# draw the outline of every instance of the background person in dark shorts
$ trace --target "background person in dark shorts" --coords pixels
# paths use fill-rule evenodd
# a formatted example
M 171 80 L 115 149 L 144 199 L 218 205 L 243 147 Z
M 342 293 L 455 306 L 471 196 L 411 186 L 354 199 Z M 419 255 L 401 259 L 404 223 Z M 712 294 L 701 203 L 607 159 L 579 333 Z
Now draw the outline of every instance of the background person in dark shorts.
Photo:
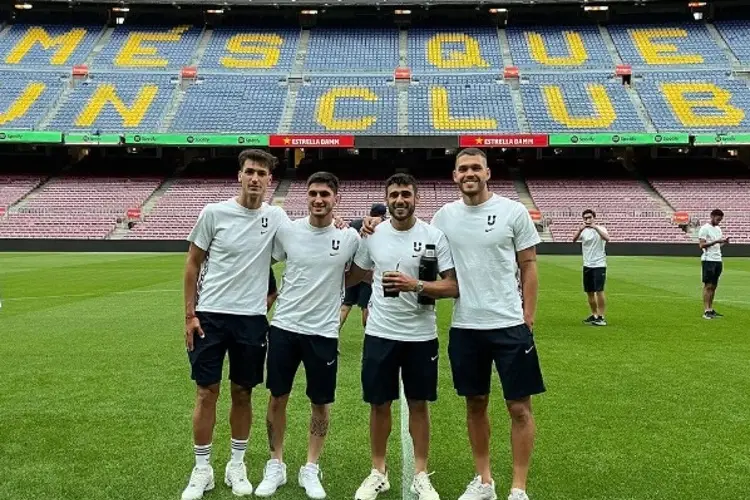
M 573 243 L 581 241 L 582 245 L 583 265 L 583 282 L 584 290 L 587 295 L 589 305 L 592 313 L 584 322 L 595 326 L 606 326 L 605 314 L 606 310 L 605 288 L 607 264 L 605 247 L 610 238 L 606 228 L 596 223 L 596 215 L 593 210 L 587 209 L 582 212 L 583 224 L 573 238 Z
M 333 226 L 333 211 L 338 195 L 339 180 L 328 172 L 317 172 L 306 181 L 309 216 L 284 225 L 276 233 L 272 257 L 279 262 L 286 261 L 286 267 L 278 302 L 268 335 L 267 386 L 271 394 L 266 419 L 269 445 L 271 457 L 266 464 L 262 480 L 255 492 L 255 496 L 266 497 L 273 495 L 287 480 L 287 468 L 283 457 L 287 405 L 299 365 L 304 364 L 307 380 L 307 394 L 311 404 L 311 413 L 306 463 L 299 469 L 298 483 L 310 498 L 321 499 L 326 497 L 318 462 L 328 432 L 330 405 L 334 402 L 338 365 L 339 300 L 346 268 L 353 258 L 358 248 L 360 238 L 357 231 L 351 228 L 341 230 Z
M 366 328 L 368 312 L 368 307 L 372 291 L 369 275 L 366 279 L 355 285 L 346 288 L 343 301 L 340 310 L 340 324 L 343 326 L 352 308 L 355 304 L 360 308 L 362 316 L 362 322 L 363 328 Z M 377 217 L 384 221 L 387 211 L 386 206 L 380 202 L 372 205 L 370 212 L 370 217 Z M 359 231 L 362 229 L 363 219 L 354 219 L 349 226 Z
M 458 185 L 463 198 L 443 206 L 435 215 L 431 224 L 443 232 L 448 239 L 455 264 L 460 295 L 455 301 L 448 348 L 455 388 L 458 394 L 467 398 L 467 425 L 477 474 L 459 500 L 495 500 L 497 496 L 491 473 L 489 442 L 490 428 L 488 412 L 492 362 L 498 371 L 511 421 L 511 444 L 513 460 L 513 475 L 509 500 L 527 500 L 526 485 L 535 432 L 535 424 L 531 409 L 531 396 L 545 391 L 537 351 L 532 332 L 536 309 L 538 285 L 535 247 L 541 240 L 526 208 L 520 203 L 491 193 L 487 185 L 490 175 L 485 154 L 482 150 L 470 148 L 458 153 L 452 178 Z M 520 270 L 521 296 L 517 279 Z
M 399 375 L 402 379 L 409 412 L 409 429 L 414 445 L 414 476 L 410 488 L 419 500 L 440 500 L 431 483 L 427 470 L 430 436 L 429 411 L 428 403 L 437 400 L 439 343 L 437 336 L 435 307 L 423 307 L 418 304 L 418 296 L 423 293 L 435 299 L 457 296 L 458 292 L 449 246 L 442 232 L 414 216 L 418 194 L 415 178 L 406 174 L 395 174 L 386 181 L 386 197 L 391 219 L 377 227 L 374 234 L 363 239 L 349 272 L 348 283 L 356 282 L 364 277 L 368 271 L 373 270 L 373 291 L 363 350 L 361 375 L 364 401 L 370 405 L 370 434 L 372 470 L 355 493 L 355 500 L 372 500 L 390 488 L 386 463 L 387 444 L 391 428 L 391 403 L 400 398 Z M 420 261 L 428 244 L 435 244 L 438 272 L 442 280 L 427 283 L 417 279 Z M 385 291 L 398 292 L 397 296 L 384 296 Z
M 184 277 L 185 311 L 185 341 L 191 368 L 191 376 L 197 387 L 193 424 L 195 463 L 189 482 L 182 495 L 182 500 L 198 500 L 215 485 L 213 469 L 210 462 L 213 432 L 224 359 L 228 351 L 231 388 L 231 457 L 225 468 L 225 481 L 237 496 L 250 495 L 253 489 L 248 480 L 244 460 L 251 420 L 251 392 L 253 387 L 262 382 L 266 351 L 268 288 L 273 238 L 278 227 L 289 220 L 283 209 L 263 202 L 276 160 L 272 155 L 260 150 L 244 150 L 239 156 L 238 181 L 242 184 L 239 196 L 223 202 L 209 204 L 201 212 L 195 226 L 188 237 L 190 243 Z
M 710 222 L 702 226 L 699 231 L 699 246 L 703 252 L 701 257 L 702 265 L 703 299 L 704 307 L 703 319 L 709 319 L 724 316 L 716 312 L 713 308 L 713 303 L 719 279 L 723 270 L 722 252 L 721 247 L 725 244 L 729 244 L 729 237 L 724 237 L 721 229 L 719 225 L 723 219 L 723 211 L 716 209 L 710 213 L 711 218 Z

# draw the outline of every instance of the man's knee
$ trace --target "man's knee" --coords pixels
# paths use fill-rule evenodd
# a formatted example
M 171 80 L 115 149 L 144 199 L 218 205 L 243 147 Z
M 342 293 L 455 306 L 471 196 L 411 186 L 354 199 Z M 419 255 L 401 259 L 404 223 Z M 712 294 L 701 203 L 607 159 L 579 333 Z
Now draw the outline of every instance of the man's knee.
M 428 406 L 427 401 L 421 400 L 408 400 L 408 406 L 410 414 L 424 416 L 426 416 L 428 412 Z
M 281 411 L 285 411 L 289 398 L 289 394 L 279 396 L 270 396 L 269 403 L 269 411 L 274 412 Z
M 371 405 L 371 411 L 375 416 L 380 418 L 388 416 L 391 414 L 391 402 L 387 402 L 382 404 L 376 405 Z
M 521 400 L 507 401 L 506 403 L 511 419 L 514 423 L 524 425 L 530 422 L 532 418 L 531 401 L 530 396 Z
M 486 414 L 489 402 L 489 395 L 482 395 L 478 396 L 470 396 L 466 398 L 467 409 L 467 413 L 471 416 L 481 416 Z
M 207 407 L 215 407 L 219 396 L 220 390 L 220 384 L 213 384 L 209 386 L 197 386 L 197 401 L 200 406 Z
M 231 388 L 231 399 L 233 404 L 242 404 L 246 405 L 250 403 L 251 393 L 251 389 L 246 388 L 235 383 L 232 383 Z

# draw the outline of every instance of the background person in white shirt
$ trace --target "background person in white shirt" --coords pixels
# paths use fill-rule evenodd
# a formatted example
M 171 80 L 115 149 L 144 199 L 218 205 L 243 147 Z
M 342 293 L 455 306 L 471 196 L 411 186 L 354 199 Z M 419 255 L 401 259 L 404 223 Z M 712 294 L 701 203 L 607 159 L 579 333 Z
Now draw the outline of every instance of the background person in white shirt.
M 468 433 L 477 474 L 459 500 L 493 500 L 497 498 L 490 465 L 490 427 L 488 412 L 491 372 L 493 361 L 500 377 L 507 409 L 511 418 L 511 444 L 513 460 L 513 475 L 509 500 L 527 500 L 526 485 L 535 432 L 535 425 L 531 407 L 531 396 L 545 391 L 541 370 L 532 332 L 536 309 L 538 284 L 535 247 L 541 240 L 526 208 L 521 203 L 490 193 L 487 183 L 491 174 L 483 151 L 471 147 L 457 154 L 453 175 L 462 195 L 461 199 L 443 206 L 434 216 L 431 224 L 446 234 L 454 260 L 461 295 L 455 300 L 448 348 L 455 388 L 459 395 L 466 397 Z M 516 276 L 519 269 L 522 296 Z
M 205 206 L 188 238 L 190 242 L 184 277 L 185 315 L 185 341 L 191 368 L 191 377 L 197 384 L 197 394 L 193 419 L 194 450 L 196 463 L 187 486 L 182 495 L 182 500 L 197 500 L 214 487 L 214 473 L 210 463 L 212 440 L 224 358 L 228 351 L 231 388 L 231 458 L 225 469 L 225 482 L 237 496 L 252 494 L 252 486 L 247 479 L 244 457 L 251 424 L 251 394 L 253 387 L 262 382 L 266 353 L 267 313 L 272 244 L 276 229 L 289 220 L 283 209 L 263 202 L 277 159 L 270 154 L 260 150 L 245 150 L 240 153 L 238 179 L 242 187 L 238 197 Z
M 583 322 L 596 326 L 606 326 L 605 314 L 606 310 L 606 300 L 604 290 L 605 286 L 607 265 L 605 247 L 610 238 L 605 226 L 596 225 L 596 215 L 593 210 L 587 209 L 582 212 L 583 224 L 574 237 L 573 242 L 581 241 L 582 245 L 583 265 L 583 285 L 592 314 Z
M 458 296 L 453 262 L 447 240 L 441 231 L 414 216 L 418 196 L 416 180 L 409 174 L 395 174 L 386 181 L 386 201 L 392 218 L 378 226 L 372 235 L 362 240 L 347 280 L 347 285 L 360 281 L 368 271 L 373 270 L 372 296 L 364 343 L 361 375 L 364 401 L 371 405 L 370 424 L 372 469 L 355 494 L 355 500 L 372 500 L 390 487 L 386 465 L 386 448 L 391 429 L 391 402 L 399 399 L 399 373 L 402 379 L 409 410 L 409 430 L 414 444 L 415 474 L 411 488 L 419 500 L 439 500 L 439 496 L 432 486 L 427 471 L 430 434 L 428 403 L 437 400 L 439 345 L 434 307 L 418 305 L 418 296 L 422 294 L 436 299 Z M 420 262 L 428 244 L 435 245 L 440 280 L 430 282 L 417 279 Z M 397 293 L 395 297 L 385 296 Z
M 722 254 L 721 246 L 729 243 L 729 237 L 723 237 L 722 231 L 719 226 L 724 216 L 723 212 L 719 209 L 714 209 L 710 215 L 711 219 L 709 223 L 703 225 L 699 231 L 699 246 L 702 251 L 701 262 L 702 260 L 702 277 L 703 287 L 704 319 L 712 319 L 722 316 L 713 309 L 713 303 L 718 282 L 723 270 Z
M 268 335 L 267 386 L 271 393 L 267 415 L 267 429 L 271 458 L 266 465 L 263 479 L 255 491 L 256 496 L 266 497 L 273 495 L 280 486 L 287 482 L 286 465 L 283 460 L 283 443 L 286 426 L 286 409 L 295 376 L 300 364 L 304 363 L 307 382 L 307 394 L 311 405 L 307 462 L 299 471 L 298 482 L 310 498 L 325 499 L 326 493 L 321 483 L 318 462 L 329 428 L 329 409 L 335 397 L 338 363 L 339 308 L 346 269 L 357 251 L 360 237 L 354 228 L 338 229 L 333 225 L 333 211 L 338 199 L 339 179 L 329 172 L 318 172 L 308 177 L 307 186 L 308 217 L 289 222 L 280 227 L 274 240 L 273 257 L 277 262 L 287 261 L 275 312 Z

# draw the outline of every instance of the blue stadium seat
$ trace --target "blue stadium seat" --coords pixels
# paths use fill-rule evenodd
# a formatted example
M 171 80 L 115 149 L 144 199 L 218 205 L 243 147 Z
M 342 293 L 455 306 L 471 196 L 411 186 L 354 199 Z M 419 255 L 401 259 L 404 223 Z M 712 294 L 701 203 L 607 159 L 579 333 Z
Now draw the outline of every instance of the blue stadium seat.
M 96 68 L 123 69 L 149 71 L 156 71 L 180 68 L 191 63 L 200 38 L 201 29 L 193 26 L 153 26 L 143 27 L 119 26 L 115 28 L 111 38 L 96 57 L 92 66 Z
M 718 21 L 714 23 L 716 27 L 731 50 L 738 59 L 744 64 L 750 63 L 750 22 L 737 20 L 730 21 Z
M 525 111 L 532 132 L 572 133 L 587 132 L 641 132 L 645 130 L 645 125 L 638 116 L 634 106 L 622 83 L 603 74 L 591 73 L 569 74 L 536 74 L 528 76 L 528 83 L 523 83 L 520 88 Z M 599 106 L 597 111 L 595 100 Z
M 392 73 L 399 63 L 399 30 L 394 28 L 370 29 L 342 29 L 312 28 L 310 36 L 309 47 L 305 64 L 305 71 L 313 73 Z
M 415 135 L 449 135 L 483 133 L 516 133 L 520 131 L 509 88 L 504 84 L 496 82 L 491 78 L 449 77 L 421 78 L 419 84 L 409 87 L 409 133 Z
M 214 29 L 206 50 L 199 64 L 199 70 L 213 72 L 217 70 L 247 73 L 278 74 L 287 74 L 292 69 L 297 51 L 300 34 L 300 30 L 283 28 L 277 29 L 261 29 L 254 27 L 234 27 L 232 28 L 218 28 Z
M 0 81 L 2 81 L 2 92 L 0 92 L 0 129 L 11 130 L 34 129 L 43 118 L 60 95 L 66 82 L 63 75 L 59 73 L 47 72 L 12 71 L 0 71 Z M 11 106 L 15 104 L 15 109 L 11 111 Z M 15 110 L 14 117 L 9 113 Z
M 711 71 L 699 72 L 663 72 L 645 74 L 636 86 L 639 95 L 644 103 L 652 121 L 660 132 L 673 131 L 707 132 L 742 131 L 750 130 L 750 90 L 746 81 L 736 79 Z
M 169 75 L 152 74 L 146 75 L 131 73 L 113 73 L 109 74 L 98 74 L 87 83 L 81 83 L 73 90 L 68 99 L 53 118 L 48 128 L 52 130 L 79 130 L 109 132 L 148 131 L 153 132 L 158 130 L 166 108 L 172 98 L 176 83 L 172 83 Z M 124 107 L 132 112 L 132 122 L 127 123 L 111 102 L 106 102 L 97 116 L 93 109 L 87 116 L 85 112 L 99 88 L 103 89 L 112 88 L 116 97 L 121 101 Z M 135 102 L 139 92 L 143 99 L 140 106 Z M 151 92 L 154 92 L 150 103 L 145 97 L 151 97 Z
M 441 29 L 411 28 L 408 33 L 408 64 L 413 74 L 430 73 L 481 73 L 486 72 L 499 73 L 503 66 L 497 29 L 490 27 L 472 27 L 464 29 Z
M 69 68 L 77 64 L 82 64 L 93 49 L 102 31 L 102 26 L 88 25 L 43 25 L 15 24 L 0 40 L 0 64 L 11 66 L 41 68 Z
M 611 25 L 608 29 L 624 63 L 630 64 L 634 67 L 659 69 L 698 66 L 727 66 L 729 62 L 725 53 L 710 35 L 704 24 L 698 23 L 670 24 L 665 23 L 657 25 Z
M 315 78 L 301 87 L 295 106 L 292 133 L 328 134 L 396 135 L 398 131 L 397 114 L 398 105 L 396 87 L 388 83 L 388 78 L 357 78 L 349 79 L 341 77 L 338 78 Z
M 548 27 L 544 26 L 510 27 L 506 29 L 509 44 L 514 65 L 522 69 L 532 70 L 545 69 L 609 69 L 614 66 L 614 62 L 611 58 L 597 26 L 580 25 L 567 27 L 563 26 Z
M 288 87 L 280 85 L 278 77 L 217 75 L 207 75 L 202 81 L 189 87 L 170 128 L 171 131 L 233 133 L 275 133 L 278 129 Z

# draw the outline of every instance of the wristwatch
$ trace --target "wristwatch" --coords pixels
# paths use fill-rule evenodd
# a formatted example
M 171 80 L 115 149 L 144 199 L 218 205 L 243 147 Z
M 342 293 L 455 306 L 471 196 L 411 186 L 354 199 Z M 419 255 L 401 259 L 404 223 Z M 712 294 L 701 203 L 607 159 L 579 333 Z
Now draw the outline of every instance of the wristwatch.
M 417 294 L 421 294 L 423 292 L 424 288 L 424 282 L 420 280 L 419 280 L 416 285 L 416 289 L 415 290 Z

